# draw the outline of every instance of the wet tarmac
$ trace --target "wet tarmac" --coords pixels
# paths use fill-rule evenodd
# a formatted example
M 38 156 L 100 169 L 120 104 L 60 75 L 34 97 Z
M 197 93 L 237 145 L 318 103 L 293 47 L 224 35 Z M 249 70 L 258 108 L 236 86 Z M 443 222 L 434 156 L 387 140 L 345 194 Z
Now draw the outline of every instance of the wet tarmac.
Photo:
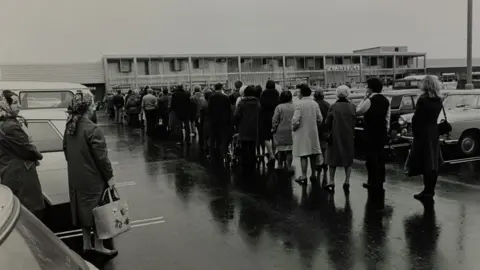
M 403 176 L 400 164 L 389 164 L 385 200 L 372 199 L 360 185 L 366 180 L 366 172 L 361 162 L 357 162 L 352 173 L 350 196 L 341 191 L 343 172 L 337 171 L 337 191 L 332 197 L 312 185 L 302 188 L 278 172 L 264 173 L 256 178 L 244 179 L 218 165 L 212 165 L 203 159 L 195 143 L 190 147 L 178 147 L 172 142 L 151 141 L 138 130 L 106 124 L 104 118 L 99 119 L 106 137 L 120 195 L 128 200 L 133 225 L 131 230 L 113 241 L 120 254 L 111 261 L 103 262 L 96 259 L 94 263 L 101 269 L 129 270 L 134 269 L 210 270 L 215 269 L 266 269 L 478 269 L 478 251 L 480 247 L 480 189 L 474 180 L 454 172 L 454 168 L 448 168 L 441 177 L 434 205 L 422 205 L 411 196 L 422 189 L 421 178 L 409 179 Z M 81 251 L 81 236 L 67 225 L 59 222 L 50 226 L 74 251 Z

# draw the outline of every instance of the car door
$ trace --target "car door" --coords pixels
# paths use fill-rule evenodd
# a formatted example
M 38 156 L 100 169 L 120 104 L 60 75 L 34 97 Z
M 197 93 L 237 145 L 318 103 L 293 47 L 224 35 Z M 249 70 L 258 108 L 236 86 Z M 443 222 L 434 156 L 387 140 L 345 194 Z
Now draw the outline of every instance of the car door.
M 37 169 L 42 189 L 47 201 L 51 205 L 56 205 L 70 202 L 69 201 L 68 176 L 67 165 L 63 151 L 63 139 L 61 134 L 58 129 L 53 125 L 52 121 L 46 120 L 37 120 L 33 121 L 29 121 L 26 130 L 27 134 L 31 137 L 33 143 L 43 155 L 43 159 Z

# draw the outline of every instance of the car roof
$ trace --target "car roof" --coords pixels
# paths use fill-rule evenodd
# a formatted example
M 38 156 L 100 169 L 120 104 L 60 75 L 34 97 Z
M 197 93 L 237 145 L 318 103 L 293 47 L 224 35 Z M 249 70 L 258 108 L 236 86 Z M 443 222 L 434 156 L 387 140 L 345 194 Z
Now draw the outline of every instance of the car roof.
M 9 226 L 11 222 L 12 216 L 14 213 L 14 208 L 15 202 L 13 194 L 9 188 L 5 186 L 0 184 L 0 243 L 1 243 L 5 233 L 7 233 L 8 227 Z
M 20 116 L 24 117 L 27 120 L 66 120 L 67 118 L 67 110 L 64 108 L 53 109 L 49 108 L 50 109 L 28 109 L 20 111 Z
M 26 81 L 0 81 L 0 90 L 33 90 L 40 91 L 44 90 L 45 91 L 50 90 L 48 91 L 55 90 L 63 90 L 72 89 L 76 90 L 81 89 L 88 89 L 87 87 L 81 84 L 74 83 L 60 82 L 48 82 Z
M 474 89 L 472 90 L 452 90 L 447 92 L 448 95 L 456 95 L 460 94 L 463 95 L 480 95 L 480 89 Z

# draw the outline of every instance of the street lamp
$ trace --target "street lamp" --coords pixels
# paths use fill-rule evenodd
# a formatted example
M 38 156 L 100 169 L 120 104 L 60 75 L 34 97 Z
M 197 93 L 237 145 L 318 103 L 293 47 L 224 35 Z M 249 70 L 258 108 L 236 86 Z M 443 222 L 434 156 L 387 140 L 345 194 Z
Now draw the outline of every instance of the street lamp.
M 468 0 L 467 22 L 467 70 L 466 85 L 466 89 L 473 89 L 474 87 L 472 83 L 472 32 L 473 10 L 473 0 Z

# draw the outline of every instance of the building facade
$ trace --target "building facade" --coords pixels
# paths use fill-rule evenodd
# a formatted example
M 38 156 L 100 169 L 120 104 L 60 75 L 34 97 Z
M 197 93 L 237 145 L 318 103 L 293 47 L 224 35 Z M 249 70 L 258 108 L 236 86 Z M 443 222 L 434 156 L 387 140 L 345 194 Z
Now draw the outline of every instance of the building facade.
M 387 81 L 405 77 L 412 74 L 426 74 L 426 53 L 420 53 L 408 52 L 407 46 L 384 46 L 355 51 L 351 53 L 341 54 L 306 54 L 298 55 L 294 54 L 272 55 L 263 54 L 249 55 L 120 55 L 104 56 L 103 61 L 106 87 L 110 90 L 139 88 L 148 85 L 155 87 L 163 87 L 181 84 L 191 87 L 195 85 L 204 86 L 222 82 L 227 88 L 232 88 L 235 81 L 240 80 L 246 84 L 264 85 L 267 80 L 274 80 L 285 88 L 300 83 L 307 83 L 314 86 L 325 87 L 343 84 L 357 85 L 364 83 L 369 77 L 381 77 Z

